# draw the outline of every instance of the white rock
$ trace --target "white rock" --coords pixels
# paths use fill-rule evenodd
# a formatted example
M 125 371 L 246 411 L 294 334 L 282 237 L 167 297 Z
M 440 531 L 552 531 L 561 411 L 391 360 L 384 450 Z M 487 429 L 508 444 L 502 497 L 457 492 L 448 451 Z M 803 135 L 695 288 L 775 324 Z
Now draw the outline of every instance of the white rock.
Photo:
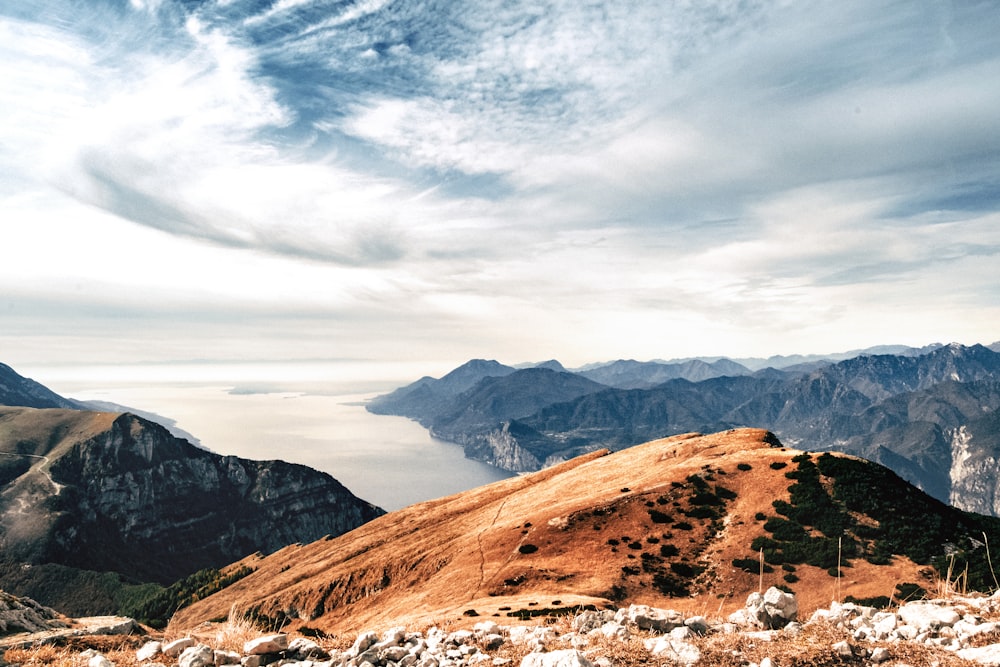
M 1000 644 L 992 644 L 986 646 L 980 647 L 960 649 L 956 653 L 960 658 L 980 663 L 979 664 L 1000 666 Z
M 627 639 L 630 635 L 628 628 L 626 626 L 614 621 L 609 621 L 597 629 L 591 632 L 610 638 L 616 638 L 620 640 Z
M 647 605 L 632 605 L 628 608 L 627 615 L 628 621 L 645 630 L 652 630 L 658 632 L 667 632 L 684 623 L 683 615 L 676 611 L 654 608 Z
M 483 636 L 487 635 L 500 634 L 501 630 L 499 625 L 492 621 L 487 620 L 474 624 L 473 631 L 477 634 Z
M 161 653 L 162 643 L 158 641 L 150 641 L 146 643 L 136 651 L 136 660 L 142 662 L 150 660 Z
M 314 659 L 325 660 L 329 658 L 329 653 L 312 640 L 304 637 L 297 637 L 288 644 L 287 649 L 291 655 L 300 660 L 307 659 Z
M 774 663 L 770 657 L 764 657 L 759 664 L 759 667 L 775 667 Z
M 243 649 L 244 653 L 250 655 L 262 655 L 270 653 L 276 653 L 288 649 L 289 643 L 287 634 L 281 633 L 276 633 L 267 635 L 245 642 Z
M 186 649 L 195 645 L 196 642 L 191 637 L 185 637 L 167 643 L 161 646 L 161 650 L 163 654 L 169 657 L 177 657 Z
M 88 667 L 114 667 L 114 665 L 108 658 L 103 655 L 98 653 L 89 658 L 87 663 Z
M 405 646 L 391 646 L 381 650 L 379 653 L 380 662 L 386 660 L 397 663 L 401 662 L 407 656 L 413 657 Z
M 889 637 L 896 628 L 898 623 L 898 618 L 896 614 L 891 612 L 877 612 L 872 619 L 872 626 L 876 639 L 885 639 Z
M 667 636 L 663 636 L 646 640 L 644 644 L 647 650 L 654 656 L 682 665 L 694 665 L 701 659 L 701 652 L 696 646 L 687 642 L 673 639 Z
M 262 662 L 261 656 L 257 655 L 252 655 L 250 656 L 244 656 L 241 660 L 241 667 L 260 667 Z
M 834 644 L 831 647 L 835 654 L 845 659 L 849 659 L 853 657 L 853 651 L 850 645 L 847 641 L 842 641 Z
M 381 638 L 377 643 L 373 645 L 373 648 L 381 649 L 394 646 L 399 646 L 403 644 L 405 640 L 406 630 L 404 627 L 394 627 L 384 632 Z
M 198 645 L 186 648 L 178 658 L 178 667 L 209 667 L 214 666 L 214 651 L 209 647 L 199 643 Z
M 707 632 L 709 628 L 708 620 L 703 616 L 693 616 L 688 618 L 684 621 L 684 625 L 692 630 L 695 634 L 703 634 Z
M 378 642 L 378 636 L 373 632 L 370 631 L 359 634 L 349 651 L 350 656 L 357 656 L 367 650 Z
M 218 667 L 225 665 L 237 665 L 241 664 L 241 654 L 231 651 L 217 649 L 213 653 L 214 664 Z
M 794 594 L 785 592 L 775 587 L 771 587 L 765 593 L 763 597 L 764 608 L 770 618 L 772 623 L 771 627 L 782 626 L 791 621 L 796 620 L 798 608 L 797 602 Z
M 877 647 L 872 650 L 870 658 L 871 661 L 876 664 L 884 662 L 890 659 L 890 655 L 888 650 L 883 647 Z
M 900 607 L 898 614 L 901 620 L 908 625 L 914 626 L 921 632 L 945 626 L 951 626 L 958 622 L 961 618 L 954 608 L 925 603 L 912 602 Z
M 565 650 L 559 650 L 546 653 L 530 653 L 524 657 L 520 663 L 521 667 L 594 667 L 592 662 L 582 653 L 573 649 L 567 649 Z

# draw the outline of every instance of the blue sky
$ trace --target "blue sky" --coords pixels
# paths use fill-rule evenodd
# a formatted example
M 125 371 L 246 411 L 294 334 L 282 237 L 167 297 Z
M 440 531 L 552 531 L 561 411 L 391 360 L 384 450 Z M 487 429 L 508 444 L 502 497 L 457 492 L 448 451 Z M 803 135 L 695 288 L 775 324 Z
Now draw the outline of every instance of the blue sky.
M 286 362 L 319 359 L 440 362 L 445 369 L 473 356 L 516 362 L 556 357 L 571 365 L 602 359 L 829 352 L 887 343 L 990 342 L 1000 339 L 1000 121 L 1000 13 L 993 2 L 891 1 L 548 2 L 375 0 L 341 1 L 0 0 L 0 359 L 18 368 L 49 364 L 167 362 L 188 360 Z

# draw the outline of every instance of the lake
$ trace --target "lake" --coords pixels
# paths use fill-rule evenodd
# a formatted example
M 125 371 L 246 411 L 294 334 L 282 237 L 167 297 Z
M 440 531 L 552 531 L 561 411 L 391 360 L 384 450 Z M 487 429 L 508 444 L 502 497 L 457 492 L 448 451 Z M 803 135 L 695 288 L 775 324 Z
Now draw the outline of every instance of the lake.
M 49 383 L 38 373 L 35 378 L 61 394 L 82 400 L 108 401 L 157 414 L 174 420 L 177 426 L 198 438 L 203 446 L 216 453 L 265 460 L 276 459 L 303 464 L 331 474 L 356 495 L 390 511 L 418 502 L 463 491 L 512 476 L 509 472 L 464 457 L 461 446 L 431 438 L 426 429 L 406 418 L 368 414 L 363 405 L 366 400 L 397 385 L 387 385 L 382 391 L 352 392 L 347 386 L 327 387 L 332 393 L 319 393 L 315 382 L 310 382 L 308 390 L 288 390 L 294 383 L 269 383 L 278 388 L 262 389 L 263 383 L 242 382 L 225 384 L 166 381 L 130 382 L 119 376 L 103 376 L 105 382 L 85 381 L 80 377 Z

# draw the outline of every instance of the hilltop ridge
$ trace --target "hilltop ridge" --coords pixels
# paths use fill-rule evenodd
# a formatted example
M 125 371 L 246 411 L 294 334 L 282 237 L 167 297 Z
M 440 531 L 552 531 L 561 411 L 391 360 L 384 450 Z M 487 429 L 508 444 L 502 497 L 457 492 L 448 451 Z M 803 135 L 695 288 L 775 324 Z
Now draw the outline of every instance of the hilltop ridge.
M 934 582 L 934 559 L 943 556 L 946 542 L 963 558 L 981 559 L 970 539 L 985 530 L 1000 537 L 995 520 L 962 513 L 931 499 L 880 466 L 838 455 L 825 455 L 846 465 L 833 466 L 815 456 L 783 447 L 772 434 L 755 428 L 705 435 L 685 434 L 616 452 L 596 451 L 547 469 L 393 512 L 339 537 L 286 548 L 267 557 L 252 557 L 233 565 L 254 573 L 176 613 L 170 625 L 175 631 L 235 612 L 271 625 L 339 633 L 402 624 L 465 622 L 477 616 L 528 617 L 570 607 L 645 604 L 696 612 L 729 613 L 762 583 L 791 586 L 806 612 L 828 603 L 836 591 L 861 598 L 892 594 L 897 583 L 929 588 Z M 894 496 L 877 507 L 856 504 L 869 485 L 881 485 Z M 925 517 L 921 534 L 938 544 L 912 539 L 896 526 L 917 516 Z M 846 544 L 842 577 L 830 575 L 830 545 L 836 567 L 838 537 Z M 769 561 L 763 575 L 755 569 L 759 548 Z M 812 525 L 811 513 L 837 524 Z M 810 479 L 818 461 L 825 469 Z

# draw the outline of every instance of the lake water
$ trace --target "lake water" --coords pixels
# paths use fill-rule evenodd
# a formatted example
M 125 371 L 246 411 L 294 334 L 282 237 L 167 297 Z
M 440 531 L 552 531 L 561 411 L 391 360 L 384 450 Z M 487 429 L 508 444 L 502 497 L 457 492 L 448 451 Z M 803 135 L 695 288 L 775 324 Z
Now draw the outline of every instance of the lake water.
M 158 414 L 176 421 L 176 425 L 198 438 L 203 446 L 217 453 L 264 460 L 277 459 L 303 464 L 331 474 L 356 495 L 390 511 L 421 501 L 449 495 L 512 476 L 508 472 L 464 457 L 461 446 L 431 438 L 425 428 L 407 418 L 373 415 L 365 410 L 362 403 L 380 392 L 352 393 L 342 387 L 333 393 L 281 390 L 248 389 L 249 384 L 207 384 L 184 382 L 134 383 L 117 380 L 99 387 L 80 378 L 50 384 L 36 374 L 35 379 L 63 394 L 77 399 L 108 401 Z

